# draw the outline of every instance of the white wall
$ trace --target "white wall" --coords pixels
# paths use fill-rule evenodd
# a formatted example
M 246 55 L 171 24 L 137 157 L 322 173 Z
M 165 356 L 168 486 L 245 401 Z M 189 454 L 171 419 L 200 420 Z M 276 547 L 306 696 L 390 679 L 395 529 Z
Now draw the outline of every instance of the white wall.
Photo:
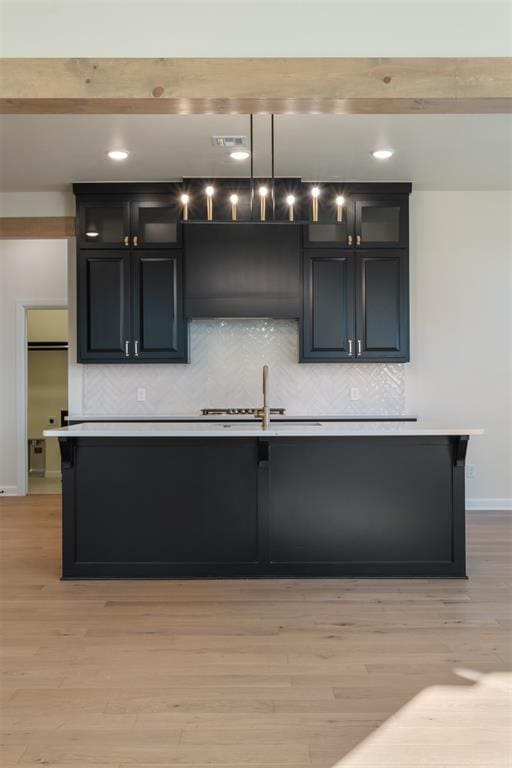
M 0 467 L 0 490 L 15 494 L 23 479 L 17 476 L 17 457 L 25 437 L 18 434 L 17 413 L 19 402 L 16 373 L 19 363 L 16 352 L 16 326 L 17 304 L 24 303 L 54 302 L 67 303 L 67 240 L 2 240 L 0 244 Z
M 408 410 L 416 412 L 423 418 L 485 428 L 485 436 L 470 439 L 468 462 L 476 465 L 476 477 L 467 481 L 467 494 L 475 506 L 485 507 L 493 506 L 512 507 L 512 192 L 419 192 L 411 196 L 411 255 L 412 363 L 406 367 L 406 386 Z
M 75 216 L 75 201 L 71 189 L 64 191 L 22 192 L 0 192 L 0 217 L 44 217 Z
M 510 4 L 505 0 L 142 0 L 133 3 L 119 0 L 2 0 L 3 33 L 1 39 L 2 57 L 183 57 L 318 56 L 334 57 L 508 56 L 512 50 L 512 38 L 510 34 Z

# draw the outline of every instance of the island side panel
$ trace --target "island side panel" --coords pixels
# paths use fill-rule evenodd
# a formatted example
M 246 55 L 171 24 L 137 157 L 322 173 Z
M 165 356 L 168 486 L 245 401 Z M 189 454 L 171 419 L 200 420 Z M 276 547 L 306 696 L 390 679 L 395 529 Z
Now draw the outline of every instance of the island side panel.
M 292 573 L 300 575 L 419 576 L 464 576 L 464 506 L 463 469 L 454 467 L 454 442 L 458 437 L 365 437 L 274 440 L 272 444 L 271 481 L 270 570 L 274 573 Z M 454 479 L 458 490 L 454 493 Z

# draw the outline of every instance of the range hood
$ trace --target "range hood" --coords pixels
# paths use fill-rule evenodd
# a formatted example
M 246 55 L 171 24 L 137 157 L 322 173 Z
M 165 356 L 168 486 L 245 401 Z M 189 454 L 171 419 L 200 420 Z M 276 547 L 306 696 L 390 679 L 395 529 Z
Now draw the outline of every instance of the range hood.
M 234 224 L 209 222 L 202 224 L 184 224 L 185 276 L 185 313 L 188 318 L 296 318 L 300 317 L 301 297 L 300 265 L 301 245 L 301 234 L 299 226 L 286 223 L 240 223 Z

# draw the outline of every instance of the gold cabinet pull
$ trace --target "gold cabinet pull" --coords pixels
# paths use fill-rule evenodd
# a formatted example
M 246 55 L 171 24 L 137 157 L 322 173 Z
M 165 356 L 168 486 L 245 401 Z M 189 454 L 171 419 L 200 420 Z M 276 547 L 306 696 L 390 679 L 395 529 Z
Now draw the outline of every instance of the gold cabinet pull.
M 123 242 L 125 246 L 129 246 L 129 236 L 127 235 L 125 235 L 123 239 Z
M 139 236 L 135 235 L 133 237 L 133 246 L 137 247 L 139 243 L 138 242 L 138 237 Z
M 353 239 L 352 235 L 348 235 L 347 240 L 348 245 L 351 246 L 353 243 Z
M 352 339 L 349 339 L 348 342 L 348 356 L 351 357 L 352 357 L 353 351 L 353 343 Z
M 356 243 L 358 246 L 361 245 L 361 235 L 358 234 L 356 237 Z

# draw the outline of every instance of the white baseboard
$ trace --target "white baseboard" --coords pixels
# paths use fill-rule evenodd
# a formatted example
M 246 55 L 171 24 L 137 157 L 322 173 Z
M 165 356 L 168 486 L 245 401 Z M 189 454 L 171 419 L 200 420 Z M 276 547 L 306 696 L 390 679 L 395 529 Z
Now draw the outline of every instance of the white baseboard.
M 0 486 L 0 500 L 2 497 L 11 496 L 15 496 L 19 495 L 18 488 L 17 486 L 9 486 L 3 485 L 5 486 Z
M 488 511 L 507 511 L 512 512 L 512 498 L 474 498 L 466 500 L 466 509 L 469 511 L 483 510 Z

